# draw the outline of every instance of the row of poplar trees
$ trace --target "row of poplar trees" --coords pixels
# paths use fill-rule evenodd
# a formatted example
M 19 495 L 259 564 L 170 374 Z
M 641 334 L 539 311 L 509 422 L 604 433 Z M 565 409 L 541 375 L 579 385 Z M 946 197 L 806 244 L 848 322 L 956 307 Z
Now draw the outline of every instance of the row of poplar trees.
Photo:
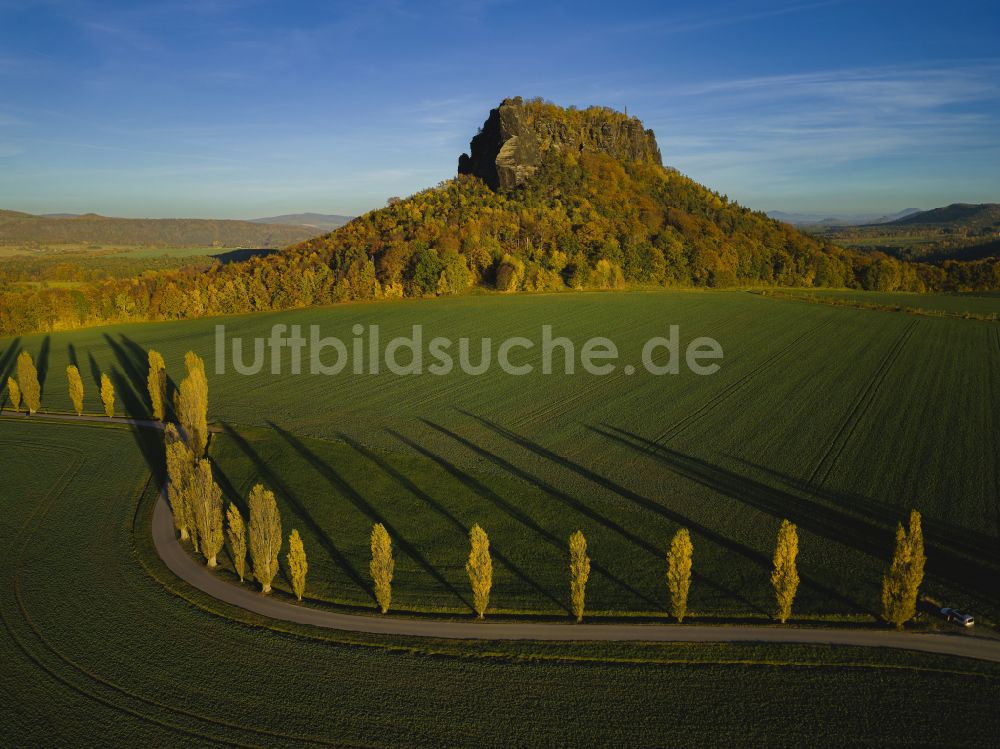
M 18 355 L 16 369 L 18 378 L 9 375 L 7 383 L 8 395 L 14 410 L 20 413 L 22 409 L 30 415 L 37 413 L 41 406 L 41 387 L 36 366 L 30 354 L 23 349 Z M 77 365 L 69 365 L 66 370 L 69 396 L 78 416 L 83 415 L 84 385 Z M 115 391 L 112 381 L 106 373 L 101 373 L 100 392 L 106 415 L 110 417 L 114 416 Z

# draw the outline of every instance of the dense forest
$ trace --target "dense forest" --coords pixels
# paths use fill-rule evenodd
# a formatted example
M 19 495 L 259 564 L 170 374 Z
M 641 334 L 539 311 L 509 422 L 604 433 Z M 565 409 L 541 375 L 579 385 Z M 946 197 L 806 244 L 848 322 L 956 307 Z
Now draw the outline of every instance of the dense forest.
M 623 288 L 628 286 L 701 287 L 765 286 L 858 288 L 882 291 L 962 291 L 1000 288 L 1000 261 L 921 263 L 904 262 L 881 253 L 868 254 L 846 250 L 740 206 L 671 169 L 647 162 L 619 160 L 603 152 L 551 150 L 524 184 L 505 190 L 492 190 L 479 178 L 465 174 L 354 220 L 338 230 L 267 257 L 192 269 L 150 271 L 128 278 L 111 278 L 66 288 L 0 287 L 0 336 L 130 320 L 164 320 L 326 304 L 348 300 L 461 294 L 476 285 L 504 292 Z

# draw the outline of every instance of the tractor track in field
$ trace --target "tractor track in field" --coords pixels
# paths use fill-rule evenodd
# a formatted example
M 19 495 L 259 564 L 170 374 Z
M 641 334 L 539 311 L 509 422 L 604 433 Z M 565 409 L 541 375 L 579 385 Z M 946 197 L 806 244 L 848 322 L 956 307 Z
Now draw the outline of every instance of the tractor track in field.
M 653 438 L 652 442 L 657 446 L 661 446 L 688 430 L 704 416 L 717 408 L 738 392 L 745 385 L 772 367 L 804 341 L 816 335 L 834 323 L 831 318 L 804 332 L 770 356 L 755 368 L 724 388 L 718 394 Z M 656 448 L 651 446 L 647 451 L 650 452 Z
M 879 390 L 905 346 L 913 334 L 919 322 L 916 318 L 908 324 L 894 342 L 859 395 L 844 421 L 816 464 L 807 481 L 808 487 L 819 488 L 827 481 L 833 469 L 850 440 L 862 418 L 871 406 Z

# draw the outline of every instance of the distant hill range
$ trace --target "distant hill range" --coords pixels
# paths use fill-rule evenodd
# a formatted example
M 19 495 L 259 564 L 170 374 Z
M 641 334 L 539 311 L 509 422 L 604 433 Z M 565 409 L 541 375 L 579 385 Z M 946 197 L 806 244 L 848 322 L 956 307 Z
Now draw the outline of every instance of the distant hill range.
M 887 215 L 875 213 L 871 214 L 843 214 L 833 215 L 798 213 L 792 213 L 780 211 L 770 211 L 766 214 L 774 219 L 800 227 L 819 226 L 848 226 L 871 225 L 890 223 L 912 215 L 921 213 L 920 209 L 908 208 L 901 211 Z
M 332 214 L 308 213 L 303 213 L 282 215 L 255 219 L 250 219 L 252 223 L 303 226 L 316 229 L 320 233 L 330 232 L 348 223 L 354 217 L 344 215 Z
M 0 244 L 34 243 L 39 244 L 75 244 L 79 243 L 173 247 L 211 246 L 249 248 L 268 248 L 281 247 L 310 238 L 326 231 L 323 226 L 265 219 L 254 221 L 201 219 L 140 219 L 107 217 L 94 214 L 72 215 L 65 214 L 37 215 L 13 211 L 0 210 Z M 319 214 L 301 214 L 308 217 Z
M 887 223 L 909 226 L 931 226 L 941 229 L 965 229 L 971 232 L 982 232 L 982 230 L 1000 232 L 1000 204 L 996 203 L 973 204 L 957 203 L 948 206 L 914 213 Z

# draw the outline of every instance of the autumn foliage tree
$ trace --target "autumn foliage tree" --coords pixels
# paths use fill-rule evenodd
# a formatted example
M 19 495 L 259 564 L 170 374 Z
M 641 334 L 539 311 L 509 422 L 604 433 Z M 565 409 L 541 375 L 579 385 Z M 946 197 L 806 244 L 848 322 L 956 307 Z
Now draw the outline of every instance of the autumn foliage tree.
M 21 402 L 21 392 L 17 382 L 13 377 L 8 377 L 7 385 L 8 393 L 13 408 L 16 412 L 20 412 Z
M 919 588 L 923 580 L 926 559 L 924 548 L 920 513 L 914 509 L 910 514 L 908 531 L 901 523 L 897 526 L 895 553 L 883 580 L 882 593 L 883 618 L 898 629 L 902 629 L 904 624 L 915 616 Z
M 152 415 L 154 419 L 161 421 L 165 418 L 166 390 L 167 383 L 164 359 L 160 353 L 151 349 L 148 353 L 148 365 L 147 386 L 150 398 Z
M 169 423 L 164 431 L 168 485 L 168 496 L 176 528 L 182 540 L 187 540 L 194 534 L 193 542 L 197 550 L 197 532 L 190 507 L 190 496 L 195 463 L 194 457 L 186 443 L 181 437 L 175 425 Z
M 262 485 L 258 484 L 253 487 L 249 496 L 249 544 L 254 576 L 261 583 L 263 593 L 271 593 L 271 584 L 278 570 L 278 559 L 282 541 L 281 519 L 274 494 Z
M 569 548 L 570 594 L 572 611 L 578 623 L 582 621 L 584 615 L 586 587 L 590 572 L 590 559 L 587 553 L 587 543 L 583 532 L 578 530 L 569 537 Z
M 84 389 L 84 385 L 78 369 L 75 365 L 69 365 L 66 371 L 67 375 L 69 396 L 75 411 L 78 416 L 82 414 L 83 409 Z
M 469 577 L 473 598 L 473 607 L 478 617 L 482 620 L 488 607 L 492 585 L 492 561 L 489 548 L 489 540 L 487 534 L 477 523 L 469 531 L 470 547 L 470 553 L 465 568 Z
M 392 591 L 391 587 L 394 571 L 394 563 L 391 538 L 383 523 L 375 523 L 371 535 L 371 554 L 370 571 L 373 582 L 377 602 L 382 614 L 387 613 L 390 607 Z
M 235 504 L 230 503 L 227 512 L 227 532 L 234 568 L 242 583 L 245 579 L 246 571 L 247 544 L 245 523 L 242 516 Z
M 101 383 L 100 392 L 106 415 L 110 418 L 114 416 L 115 408 L 115 389 L 113 383 L 106 373 L 102 373 L 101 378 Z
M 685 528 L 680 528 L 674 536 L 667 556 L 668 562 L 667 581 L 671 599 L 671 612 L 680 624 L 683 620 L 687 611 L 687 600 L 691 582 L 691 578 L 693 547 L 689 531 Z
M 200 551 L 205 558 L 207 566 L 214 568 L 217 564 L 217 556 L 224 543 L 223 506 L 221 489 L 213 478 L 211 465 L 207 459 L 200 459 L 194 472 L 191 487 L 191 509 L 198 536 Z
M 293 590 L 297 600 L 301 601 L 304 593 L 308 565 L 303 543 L 297 529 L 293 529 L 289 537 L 289 549 L 286 559 Z
M 792 607 L 799 583 L 799 576 L 797 572 L 796 561 L 798 550 L 798 539 L 796 526 L 785 519 L 780 526 L 773 560 L 773 569 L 771 577 L 771 582 L 775 593 L 776 605 L 776 617 L 781 623 L 785 623 L 791 615 Z
M 36 413 L 40 407 L 41 390 L 38 378 L 37 370 L 30 354 L 26 351 L 22 350 L 17 359 L 17 367 L 18 383 L 23 401 L 30 415 Z
M 204 455 L 208 440 L 207 416 L 208 402 L 208 387 L 203 360 L 193 352 L 189 351 L 185 356 L 187 375 L 181 382 L 176 395 L 175 410 L 189 445 L 196 456 Z

